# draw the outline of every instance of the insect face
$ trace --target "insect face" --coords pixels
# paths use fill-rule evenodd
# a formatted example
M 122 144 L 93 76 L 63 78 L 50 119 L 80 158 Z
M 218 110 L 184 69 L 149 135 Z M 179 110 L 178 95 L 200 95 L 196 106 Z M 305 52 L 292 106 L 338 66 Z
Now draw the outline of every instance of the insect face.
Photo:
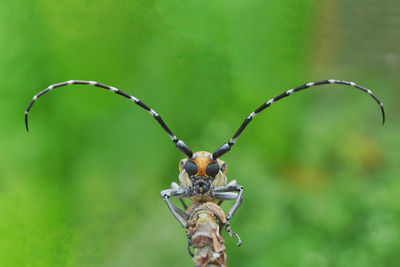
M 192 158 L 186 158 L 181 160 L 179 165 L 180 173 L 180 182 L 183 187 L 192 187 L 195 192 L 199 194 L 203 194 L 208 192 L 212 187 L 222 186 L 226 184 L 226 173 L 227 169 L 226 164 L 224 161 L 218 159 L 214 161 L 212 154 L 208 152 L 204 151 L 200 151 L 193 154 Z

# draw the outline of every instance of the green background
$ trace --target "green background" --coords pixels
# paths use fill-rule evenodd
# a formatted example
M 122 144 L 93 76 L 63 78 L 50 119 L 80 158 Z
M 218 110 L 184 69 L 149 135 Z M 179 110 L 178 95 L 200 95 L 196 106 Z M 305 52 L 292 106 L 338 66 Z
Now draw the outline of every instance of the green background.
M 382 128 L 378 105 L 366 94 L 351 87 L 336 85 L 320 86 L 294 95 L 275 104 L 254 119 L 229 153 L 222 157 L 228 164 L 228 179 L 236 179 L 246 188 L 243 204 L 231 222 L 232 229 L 240 234 L 244 242 L 240 248 L 225 233 L 229 266 L 400 266 L 400 142 L 399 133 L 400 7 L 395 0 L 316 1 L 308 0 L 242 0 L 238 1 L 192 0 L 169 1 L 147 0 L 83 0 L 53 1 L 1 0 L 0 9 L 0 266 L 192 266 L 191 259 L 186 251 L 186 235 L 159 196 L 159 192 L 178 179 L 178 162 L 183 156 L 149 114 L 127 100 L 101 89 L 88 86 L 72 86 L 60 88 L 39 99 L 30 112 L 30 134 L 25 133 L 23 121 L 24 110 L 34 94 L 51 84 L 72 79 L 94 80 L 117 87 L 137 97 L 161 114 L 173 132 L 194 150 L 213 151 L 230 138 L 247 115 L 265 101 L 289 89 L 307 82 L 332 78 L 353 81 L 369 88 L 384 102 L 388 121 Z

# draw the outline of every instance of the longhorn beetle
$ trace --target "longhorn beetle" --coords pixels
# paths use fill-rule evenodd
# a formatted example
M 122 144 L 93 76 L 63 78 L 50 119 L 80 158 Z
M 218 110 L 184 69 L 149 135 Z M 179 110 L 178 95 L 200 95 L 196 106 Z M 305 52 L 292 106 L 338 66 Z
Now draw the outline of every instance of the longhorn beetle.
M 227 166 L 225 162 L 219 159 L 223 155 L 228 152 L 235 143 L 242 132 L 255 116 L 276 102 L 298 91 L 315 86 L 327 84 L 340 84 L 353 87 L 368 93 L 379 105 L 381 110 L 383 122 L 385 122 L 385 116 L 383 104 L 370 90 L 353 82 L 330 79 L 316 82 L 311 82 L 292 89 L 288 90 L 264 103 L 247 116 L 239 128 L 230 140 L 211 153 L 204 151 L 193 153 L 189 147 L 181 140 L 176 137 L 164 122 L 160 115 L 137 98 L 126 93 L 114 87 L 106 85 L 93 81 L 72 80 L 51 85 L 44 90 L 35 95 L 25 111 L 25 120 L 26 130 L 29 131 L 28 124 L 28 114 L 33 104 L 44 94 L 56 88 L 74 84 L 90 85 L 108 90 L 120 95 L 130 100 L 148 112 L 161 126 L 171 139 L 178 149 L 187 156 L 179 162 L 179 179 L 180 185 L 174 182 L 171 183 L 171 188 L 161 191 L 161 196 L 167 205 L 173 215 L 182 226 L 186 229 L 189 215 L 171 202 L 169 198 L 174 197 L 179 199 L 186 210 L 186 206 L 182 199 L 187 198 L 194 202 L 206 202 L 211 201 L 220 203 L 226 200 L 235 200 L 233 205 L 226 216 L 226 229 L 231 237 L 235 236 L 239 239 L 237 245 L 240 246 L 241 240 L 239 236 L 230 229 L 230 221 L 242 202 L 243 188 L 234 180 L 228 183 L 226 175 L 227 171 Z

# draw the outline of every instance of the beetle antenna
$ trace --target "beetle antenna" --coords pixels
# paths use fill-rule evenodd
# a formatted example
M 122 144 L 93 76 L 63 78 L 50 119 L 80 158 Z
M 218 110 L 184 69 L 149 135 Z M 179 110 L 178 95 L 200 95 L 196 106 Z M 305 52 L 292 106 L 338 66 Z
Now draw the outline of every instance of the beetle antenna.
M 164 130 L 175 144 L 177 148 L 183 152 L 187 157 L 191 158 L 193 154 L 189 147 L 181 140 L 178 139 L 171 131 L 162 119 L 160 115 L 141 101 L 135 97 L 128 94 L 114 87 L 106 85 L 93 81 L 70 80 L 68 81 L 51 85 L 44 90 L 35 95 L 25 111 L 25 123 L 26 129 L 29 133 L 28 122 L 28 115 L 30 110 L 32 106 L 37 100 L 41 96 L 50 91 L 56 88 L 65 86 L 73 84 L 77 84 L 90 85 L 108 90 L 120 95 L 130 100 L 139 106 L 144 109 L 153 116 L 155 120 L 159 123 Z
M 331 80 L 327 80 L 307 83 L 303 85 L 289 90 L 269 100 L 263 104 L 250 114 L 244 121 L 232 138 L 228 142 L 224 144 L 216 150 L 213 154 L 213 158 L 216 159 L 220 157 L 224 154 L 229 151 L 236 141 L 240 135 L 252 119 L 259 113 L 268 107 L 273 103 L 292 94 L 292 93 L 315 86 L 327 84 L 341 84 L 351 86 L 363 91 L 367 93 L 379 104 L 381 110 L 383 122 L 384 125 L 385 119 L 385 114 L 382 102 L 373 94 L 371 90 L 361 86 L 353 82 L 337 80 L 329 79 Z

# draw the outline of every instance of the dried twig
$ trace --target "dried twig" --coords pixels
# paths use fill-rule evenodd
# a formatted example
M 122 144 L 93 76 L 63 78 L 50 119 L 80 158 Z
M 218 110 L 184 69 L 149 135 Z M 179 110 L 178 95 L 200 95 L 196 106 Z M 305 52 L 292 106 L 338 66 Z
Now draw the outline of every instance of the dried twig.
M 221 234 L 223 228 L 226 221 L 226 218 L 223 210 L 216 204 L 212 202 L 208 202 L 206 203 L 196 203 L 189 207 L 186 212 L 190 215 L 188 222 L 187 235 L 191 241 L 191 245 L 194 249 L 194 253 L 193 260 L 195 264 L 195 267 L 212 267 L 210 266 L 226 267 L 226 250 L 224 244 L 224 240 Z

